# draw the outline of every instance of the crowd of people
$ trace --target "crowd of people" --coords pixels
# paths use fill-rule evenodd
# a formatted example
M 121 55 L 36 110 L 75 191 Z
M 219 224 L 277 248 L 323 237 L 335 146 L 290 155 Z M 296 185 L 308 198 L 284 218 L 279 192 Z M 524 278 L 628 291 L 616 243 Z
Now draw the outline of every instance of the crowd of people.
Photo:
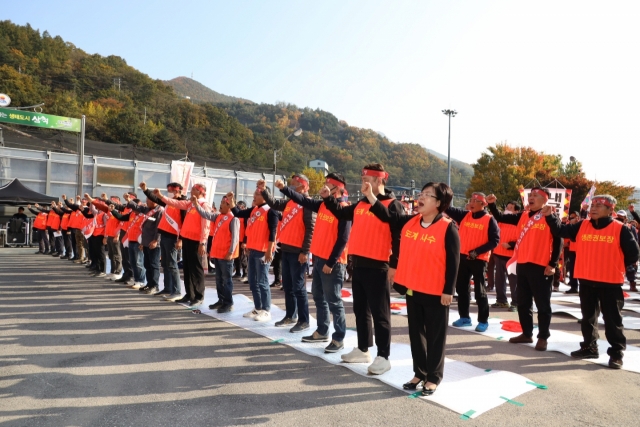
M 538 332 L 535 350 L 546 351 L 552 317 L 550 300 L 559 276 L 559 259 L 564 255 L 563 272 L 570 277 L 570 293 L 578 292 L 581 301 L 583 343 L 570 355 L 580 359 L 598 357 L 598 315 L 603 311 L 611 368 L 621 368 L 626 343 L 620 314 L 624 304 L 622 285 L 627 277 L 634 291 L 639 252 L 637 232 L 623 210 L 616 213 L 616 199 L 605 194 L 594 197 L 586 218 L 574 211 L 564 222 L 547 203 L 550 191 L 540 187 L 532 188 L 524 207 L 510 200 L 500 212 L 495 196 L 475 192 L 464 209 L 452 207 L 453 192 L 445 183 L 429 182 L 421 188 L 412 211 L 407 209 L 386 186 L 389 175 L 381 164 L 373 163 L 362 167 L 362 198 L 352 205 L 345 200 L 345 177 L 338 173 L 329 173 L 317 199 L 309 196 L 309 178 L 294 173 L 288 187 L 280 180 L 274 184 L 286 199 L 276 199 L 264 180 L 258 181 L 250 208 L 236 199 L 233 191 L 223 196 L 218 210 L 208 204 L 204 185 L 194 184 L 188 199 L 179 183 L 169 183 L 166 195 L 141 183 L 144 201 L 133 191 L 120 196 L 78 197 L 28 208 L 36 217 L 32 226 L 40 232 L 40 252 L 85 265 L 92 276 L 106 278 L 193 308 L 203 303 L 206 271 L 210 262 L 215 268 L 217 302 L 209 307 L 222 314 L 233 310 L 233 278 L 247 277 L 255 307 L 243 316 L 301 333 L 311 328 L 306 284 L 308 259 L 313 256 L 312 295 L 318 326 L 301 341 L 328 343 L 325 352 L 342 352 L 347 327 L 341 290 L 349 267 L 358 346 L 340 356 L 345 363 L 368 363 L 368 373 L 379 376 L 390 369 L 391 333 L 391 288 L 406 297 L 410 340 L 415 376 L 403 386 L 431 396 L 442 380 L 450 306 L 456 293 L 460 318 L 452 324 L 458 327 L 474 327 L 470 314 L 471 283 L 478 309 L 475 331 L 486 332 L 490 309 L 517 311 L 523 333 L 508 340 L 512 343 L 533 343 L 533 301 L 537 307 Z M 281 262 L 281 280 L 285 298 L 285 316 L 281 319 L 271 319 L 271 287 L 267 276 L 277 248 Z M 486 276 L 498 294 L 496 304 L 488 305 Z M 184 296 L 179 273 L 179 252 L 183 262 Z M 640 220 L 632 205 L 628 208 L 636 221 Z M 159 284 L 161 268 L 164 275 L 162 291 Z M 376 357 L 369 352 L 375 341 Z M 511 303 L 507 299 L 507 283 L 510 289 Z M 106 254 L 111 266 L 106 270 Z

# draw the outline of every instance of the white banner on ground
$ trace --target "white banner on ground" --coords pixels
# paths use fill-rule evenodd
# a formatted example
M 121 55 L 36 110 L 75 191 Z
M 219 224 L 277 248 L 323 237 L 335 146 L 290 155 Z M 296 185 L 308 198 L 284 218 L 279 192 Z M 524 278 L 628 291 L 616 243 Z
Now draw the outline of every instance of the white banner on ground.
M 172 161 L 171 166 L 171 178 L 170 182 L 176 182 L 181 184 L 185 189 L 189 186 L 194 166 L 193 162 L 176 161 Z
M 198 184 L 203 185 L 206 189 L 206 199 L 208 204 L 210 205 L 213 203 L 214 195 L 216 189 L 217 183 L 217 179 L 215 178 L 191 176 L 191 181 L 187 187 L 185 186 L 190 191 L 193 185 Z

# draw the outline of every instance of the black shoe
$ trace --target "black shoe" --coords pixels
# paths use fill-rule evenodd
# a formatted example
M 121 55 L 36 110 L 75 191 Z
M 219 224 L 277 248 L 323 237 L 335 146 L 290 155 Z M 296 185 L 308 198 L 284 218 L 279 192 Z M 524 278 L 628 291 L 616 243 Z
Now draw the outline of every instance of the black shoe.
M 429 389 L 423 386 L 423 388 L 421 394 L 423 396 L 430 396 L 435 392 L 437 388 L 435 389 Z
M 62 260 L 66 260 L 70 258 L 66 255 L 62 255 L 64 256 L 60 256 L 61 261 Z
M 290 332 L 293 333 L 301 332 L 310 328 L 310 326 L 308 322 L 297 322 L 295 326 L 290 329 Z
M 325 348 L 324 352 L 327 353 L 334 353 L 344 349 L 344 345 L 343 342 L 338 342 L 334 340 L 332 340 L 330 344 L 326 347 Z
M 49 251 L 44 251 L 46 252 L 41 252 L 41 254 L 45 255 L 49 255 L 52 253 Z
M 189 297 L 185 295 L 186 296 L 184 296 L 178 300 L 174 301 L 177 303 L 189 303 Z
M 576 351 L 571 352 L 570 354 L 572 358 L 581 359 L 595 359 L 599 358 L 599 353 L 597 348 L 587 347 L 581 347 L 581 349 Z
M 41 251 L 37 251 L 33 254 L 43 254 L 43 252 Z
M 156 287 L 150 287 L 144 292 L 147 294 L 152 295 L 156 295 L 154 294 L 158 293 L 158 288 Z
M 240 278 L 243 276 L 239 273 L 237 273 L 233 275 L 232 278 Z
M 125 283 L 127 282 L 132 278 L 123 276 L 120 278 L 115 280 L 114 282 L 117 283 Z
M 316 342 L 328 342 L 330 337 L 321 335 L 316 331 L 311 335 L 307 336 L 303 336 L 301 340 L 303 342 L 311 342 L 309 343 Z
M 233 311 L 233 304 L 224 304 L 217 309 L 217 312 L 220 314 L 227 313 Z
M 293 319 L 288 317 L 286 317 L 281 320 L 276 322 L 275 322 L 274 326 L 279 327 L 288 327 L 297 323 L 297 319 Z
M 53 257 L 57 257 L 60 256 L 60 253 L 56 252 L 54 252 L 52 253 L 49 254 Z
M 164 289 L 161 291 L 157 292 L 152 295 L 157 296 L 162 296 L 169 295 L 172 293 L 165 289 Z
M 419 381 L 416 383 L 410 381 L 404 384 L 403 385 L 403 389 L 408 390 L 415 390 L 422 387 L 423 381 Z
M 569 290 L 564 293 L 566 294 L 577 294 L 579 293 L 578 289 L 572 288 L 570 289 Z
M 621 369 L 623 365 L 623 362 L 621 358 L 611 357 L 610 358 L 608 364 L 609 367 L 613 369 Z
M 203 299 L 197 299 L 189 302 L 189 307 L 201 305 L 203 303 Z
M 209 305 L 209 309 L 213 310 L 216 309 L 217 309 L 223 306 L 223 302 L 219 300 L 216 303 Z
M 147 285 L 139 289 L 140 292 L 147 292 L 148 289 L 149 291 L 150 287 L 151 286 Z
M 276 287 L 281 287 L 281 282 L 277 280 L 270 284 L 270 286 L 271 288 Z

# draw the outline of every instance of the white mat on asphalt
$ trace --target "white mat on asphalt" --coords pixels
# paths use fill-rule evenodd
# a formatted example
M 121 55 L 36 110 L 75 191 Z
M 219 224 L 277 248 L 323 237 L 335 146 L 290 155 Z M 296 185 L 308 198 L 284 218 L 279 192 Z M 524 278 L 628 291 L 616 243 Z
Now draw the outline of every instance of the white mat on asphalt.
M 444 379 L 433 396 L 426 398 L 413 394 L 408 395 L 437 403 L 468 418 L 473 418 L 508 401 L 518 405 L 513 399 L 524 393 L 535 389 L 538 385 L 526 378 L 514 373 L 503 371 L 486 371 L 463 362 L 446 359 Z M 234 295 L 234 312 L 221 314 L 208 309 L 208 305 L 214 303 L 216 299 L 215 292 L 206 292 L 205 301 L 199 309 L 204 314 L 235 325 L 271 339 L 274 344 L 282 343 L 307 354 L 318 357 L 332 364 L 343 366 L 361 375 L 377 379 L 402 391 L 402 384 L 413 377 L 413 366 L 409 345 L 392 343 L 390 360 L 393 368 L 381 376 L 372 376 L 367 374 L 367 364 L 345 364 L 341 362 L 341 353 L 325 354 L 323 349 L 328 343 L 302 343 L 300 339 L 302 335 L 289 333 L 287 328 L 276 328 L 273 323 L 283 317 L 285 312 L 276 306 L 271 306 L 272 321 L 263 323 L 242 317 L 244 313 L 253 309 L 253 302 L 244 295 Z M 348 330 L 344 342 L 346 352 L 357 345 L 357 337 L 354 331 Z M 305 333 L 312 333 L 316 326 L 315 319 L 311 318 L 311 328 Z M 375 355 L 377 349 L 374 347 L 369 350 Z

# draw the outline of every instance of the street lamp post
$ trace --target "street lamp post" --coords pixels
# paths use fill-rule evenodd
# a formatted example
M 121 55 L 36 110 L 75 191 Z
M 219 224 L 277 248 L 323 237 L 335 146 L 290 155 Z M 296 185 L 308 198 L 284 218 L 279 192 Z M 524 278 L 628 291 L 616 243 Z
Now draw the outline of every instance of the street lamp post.
M 441 112 L 449 117 L 448 122 L 449 122 L 448 141 L 448 157 L 447 155 L 448 163 L 448 179 L 447 183 L 450 188 L 451 184 L 451 165 L 450 146 L 451 124 L 451 117 L 456 117 L 454 116 L 458 113 L 454 110 L 446 109 Z
M 274 161 L 273 174 L 272 191 L 274 195 L 275 193 L 275 185 L 277 169 L 277 152 L 283 149 L 284 148 L 284 144 L 283 142 L 283 147 L 280 148 L 280 150 L 274 148 L 274 155 L 273 159 Z M 303 132 L 301 128 L 299 128 L 290 134 L 286 137 L 284 142 L 286 143 L 287 140 L 292 136 L 296 136 L 296 137 L 300 136 Z

